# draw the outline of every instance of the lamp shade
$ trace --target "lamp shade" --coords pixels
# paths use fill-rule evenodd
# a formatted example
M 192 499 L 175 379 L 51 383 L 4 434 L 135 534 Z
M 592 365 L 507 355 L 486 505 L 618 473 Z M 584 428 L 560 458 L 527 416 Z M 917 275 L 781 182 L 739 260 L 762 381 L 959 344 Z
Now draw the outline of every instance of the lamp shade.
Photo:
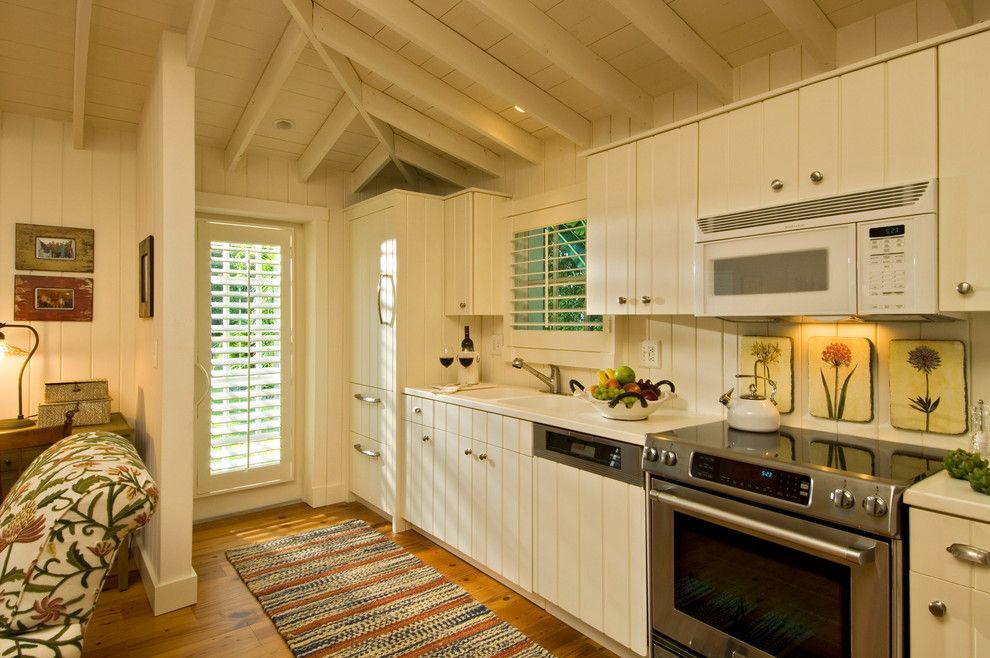
M 0 358 L 7 357 L 27 357 L 28 352 L 9 343 L 8 342 L 4 334 L 0 331 Z

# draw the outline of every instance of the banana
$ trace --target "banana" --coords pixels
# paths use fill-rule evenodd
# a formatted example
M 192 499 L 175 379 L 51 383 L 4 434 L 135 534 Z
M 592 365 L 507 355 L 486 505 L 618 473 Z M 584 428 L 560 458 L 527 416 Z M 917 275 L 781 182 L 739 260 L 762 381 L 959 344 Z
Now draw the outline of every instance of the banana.
M 606 368 L 605 372 L 606 372 L 608 379 L 615 379 L 615 370 L 611 368 Z
M 604 385 L 608 381 L 609 377 L 605 371 L 599 370 L 596 374 L 597 379 L 600 384 Z

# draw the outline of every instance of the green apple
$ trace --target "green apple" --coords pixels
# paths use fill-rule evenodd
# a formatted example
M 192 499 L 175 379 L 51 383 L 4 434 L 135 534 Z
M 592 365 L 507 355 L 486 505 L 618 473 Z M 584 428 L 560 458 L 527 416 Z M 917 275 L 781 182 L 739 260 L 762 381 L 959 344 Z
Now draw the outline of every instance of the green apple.
M 625 385 L 634 382 L 636 379 L 636 375 L 632 368 L 626 365 L 624 365 L 615 370 L 616 378 L 620 384 Z

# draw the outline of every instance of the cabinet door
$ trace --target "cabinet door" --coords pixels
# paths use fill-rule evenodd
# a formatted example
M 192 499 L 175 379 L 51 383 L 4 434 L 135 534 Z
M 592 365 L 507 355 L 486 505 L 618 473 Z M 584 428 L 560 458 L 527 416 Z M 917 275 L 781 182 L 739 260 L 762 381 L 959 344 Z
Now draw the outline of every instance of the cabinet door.
M 882 186 L 885 178 L 886 124 L 885 64 L 878 64 L 840 77 L 839 192 L 855 191 Z
M 465 458 L 460 451 L 459 437 L 455 433 L 445 432 L 444 461 L 444 481 L 445 485 L 444 508 L 444 541 L 455 548 L 459 545 L 460 529 L 459 525 L 461 500 L 463 498 L 461 490 L 460 467 Z
M 939 305 L 943 311 L 990 311 L 990 259 L 986 258 L 986 219 L 990 214 L 990 186 L 984 180 L 990 143 L 990 83 L 985 66 L 990 59 L 990 33 L 985 32 L 939 46 L 939 69 Z M 962 281 L 970 284 L 972 292 L 962 295 L 956 288 Z
M 473 452 L 473 443 L 470 438 L 457 436 L 458 453 L 457 458 L 457 530 L 456 535 L 457 541 L 453 544 L 464 554 L 471 555 L 473 534 L 472 517 L 474 510 L 473 495 L 473 475 L 475 458 Z M 447 437 L 453 437 L 449 432 Z
M 501 562 L 500 573 L 507 579 L 528 591 L 533 591 L 533 458 L 506 450 L 499 450 L 502 462 L 498 469 L 501 477 L 500 503 L 501 515 L 499 545 L 501 549 Z M 489 500 L 492 500 L 493 492 L 489 486 Z M 489 528 L 493 524 L 490 515 Z
M 911 571 L 910 578 L 909 623 L 911 654 L 912 658 L 930 658 L 936 656 L 943 656 L 955 658 L 967 658 L 972 656 L 972 622 L 971 589 Z M 938 618 L 930 612 L 929 605 L 940 601 L 945 607 L 945 614 Z
M 729 166 L 728 162 L 729 142 L 729 120 L 727 114 L 722 114 L 699 122 L 698 151 L 698 216 L 705 217 L 725 213 L 728 209 Z
M 932 48 L 892 60 L 887 63 L 887 127 L 886 182 L 890 184 L 903 183 L 938 177 L 938 88 L 936 50 Z
M 488 565 L 487 550 L 487 483 L 489 455 L 486 449 L 486 444 L 477 440 L 469 441 L 473 453 L 467 457 L 471 471 L 471 481 L 468 496 L 470 504 L 470 547 L 467 553 L 482 564 Z
M 473 194 L 463 194 L 448 200 L 444 204 L 444 241 L 443 245 L 444 263 L 444 311 L 447 316 L 473 315 L 471 294 L 472 290 L 472 224 Z
M 594 155 L 589 158 L 587 207 L 588 213 L 588 268 L 588 311 L 593 314 L 624 314 L 629 313 L 635 292 L 629 274 L 632 241 L 634 237 L 636 205 L 636 144 L 630 144 Z
M 421 477 L 423 452 L 420 446 L 416 445 L 422 432 L 422 426 L 418 423 L 407 420 L 405 424 L 406 445 L 405 476 L 406 483 L 405 492 L 405 518 L 414 525 L 427 530 L 422 524 L 422 516 L 424 487 Z
M 798 196 L 802 199 L 836 194 L 838 190 L 839 98 L 839 80 L 834 78 L 800 88 L 799 93 L 799 111 L 800 115 L 798 165 Z M 821 180 L 815 183 L 811 178 L 811 174 L 816 171 L 822 174 Z
M 973 654 L 974 658 L 990 658 L 990 594 L 978 591 L 972 591 L 972 608 Z
M 547 460 L 535 458 L 534 463 L 535 539 L 534 544 L 535 570 L 534 591 L 555 605 L 558 601 L 557 562 L 558 538 L 557 471 L 555 463 Z
M 457 493 L 452 488 L 446 464 L 447 454 L 447 436 L 445 430 L 433 428 L 431 435 L 433 467 L 432 498 L 432 517 L 433 525 L 432 534 L 442 541 L 451 544 L 446 525 L 450 502 Z
M 411 437 L 410 442 L 416 446 L 418 469 L 418 481 L 413 485 L 421 492 L 418 500 L 420 521 L 419 526 L 427 532 L 433 534 L 435 530 L 434 523 L 434 458 L 435 444 L 432 428 L 417 425 L 414 429 L 418 432 Z M 408 479 L 407 486 L 412 486 Z
M 502 450 L 495 446 L 482 444 L 481 448 L 486 456 L 485 460 L 479 462 L 484 479 L 485 488 L 482 513 L 485 531 L 482 540 L 484 544 L 481 550 L 484 564 L 497 573 L 503 574 L 503 507 L 508 499 L 513 497 L 512 492 L 505 491 L 503 484 L 504 463 L 507 455 L 512 454 Z M 474 489 L 479 490 L 477 484 Z
M 787 203 L 796 200 L 798 195 L 798 129 L 799 95 L 797 91 L 767 100 L 762 103 L 763 169 L 756 184 L 760 194 L 760 206 Z M 771 184 L 776 179 L 782 183 L 778 190 Z
M 756 103 L 729 113 L 728 140 L 728 173 L 727 212 L 754 208 L 760 205 L 764 186 L 768 185 L 769 181 L 764 181 L 764 159 L 763 103 Z

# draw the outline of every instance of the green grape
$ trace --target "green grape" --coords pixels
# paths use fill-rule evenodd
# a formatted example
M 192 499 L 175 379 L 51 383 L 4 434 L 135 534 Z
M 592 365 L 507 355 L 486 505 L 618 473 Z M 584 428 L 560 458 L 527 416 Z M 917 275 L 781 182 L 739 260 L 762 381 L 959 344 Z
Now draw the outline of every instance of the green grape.
M 970 474 L 976 470 L 982 470 L 987 468 L 988 464 L 987 460 L 982 459 L 978 454 L 972 453 L 962 449 L 957 449 L 946 455 L 943 462 L 947 471 L 951 477 L 959 479 L 968 479 Z

